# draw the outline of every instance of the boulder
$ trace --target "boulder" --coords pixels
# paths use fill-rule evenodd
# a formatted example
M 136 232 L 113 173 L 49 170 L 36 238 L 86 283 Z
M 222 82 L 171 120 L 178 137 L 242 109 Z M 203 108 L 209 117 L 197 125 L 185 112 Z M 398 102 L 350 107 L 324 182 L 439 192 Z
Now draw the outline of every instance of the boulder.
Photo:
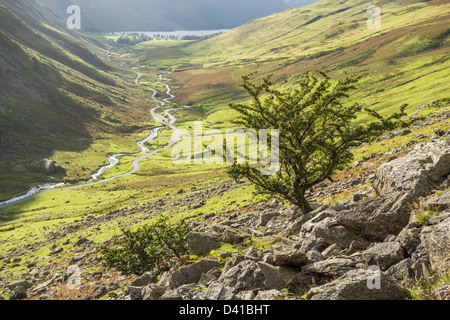
M 307 299 L 314 300 L 403 300 L 412 298 L 409 291 L 399 286 L 393 277 L 382 275 L 378 275 L 374 272 L 361 269 L 350 271 L 334 281 L 319 287 L 312 288 L 307 295 Z M 380 286 L 378 288 L 372 286 L 377 276 L 379 276 L 379 282 Z
M 396 239 L 406 251 L 409 256 L 410 256 L 415 252 L 417 248 L 420 243 L 420 234 L 422 230 L 422 226 L 418 223 L 414 222 L 407 225 L 399 234 Z
M 390 267 L 402 261 L 406 258 L 405 250 L 404 249 L 399 242 L 388 242 L 384 243 L 378 243 L 368 249 L 364 251 L 363 256 L 368 265 L 375 265 L 381 268 L 381 270 L 386 271 Z
M 27 289 L 22 286 L 19 285 L 14 288 L 10 294 L 9 299 L 12 300 L 19 300 L 26 299 L 27 297 Z
M 260 267 L 258 263 L 253 261 L 248 260 L 244 260 L 236 265 L 224 271 L 219 279 L 219 283 L 223 284 L 225 286 L 235 288 L 236 291 L 260 290 L 264 290 L 268 289 L 265 280 L 264 274 Z
M 222 274 L 226 273 L 229 270 L 245 260 L 245 256 L 241 255 L 234 255 L 226 262 L 224 267 L 222 271 Z
M 414 255 L 421 257 L 427 256 L 432 270 L 433 271 L 446 274 L 450 272 L 450 216 L 447 216 L 444 220 L 434 225 L 428 226 L 423 229 L 420 235 L 420 243 L 417 247 L 416 251 Z
M 142 289 L 142 299 L 145 300 L 149 300 L 153 301 L 158 300 L 163 296 L 166 290 L 165 288 L 157 284 L 153 283 L 152 283 Z
M 188 246 L 191 253 L 195 255 L 203 255 L 208 253 L 212 250 L 217 248 L 223 245 L 223 243 L 218 235 L 213 233 L 208 233 L 190 232 L 187 236 Z
M 440 286 L 432 291 L 432 295 L 437 299 L 442 300 L 450 300 L 450 283 L 447 283 Z
M 203 274 L 208 272 L 210 270 L 219 267 L 219 263 L 217 259 L 205 258 L 198 262 L 188 266 L 183 267 L 170 273 L 165 279 L 160 281 L 160 284 L 169 287 L 170 289 L 174 289 L 186 284 L 197 284 L 200 280 Z
M 203 286 L 196 284 L 189 284 L 187 285 L 183 285 L 175 289 L 174 292 L 180 296 L 181 296 L 182 300 L 187 300 L 191 301 L 196 300 L 203 300 L 202 295 L 203 297 L 203 292 L 206 288 Z
M 341 256 L 343 257 L 333 258 L 329 259 L 312 263 L 302 268 L 302 274 L 313 275 L 320 277 L 324 277 L 332 278 L 341 276 L 352 270 L 354 270 L 359 261 L 353 257 Z
M 393 277 L 399 281 L 400 281 L 407 284 L 415 281 L 415 275 L 412 269 L 412 263 L 410 258 L 408 258 L 404 260 L 391 267 L 386 271 L 386 275 L 392 276 Z
M 37 294 L 41 294 L 45 292 L 49 289 L 51 284 L 52 284 L 53 280 L 49 280 L 40 284 L 33 288 L 33 292 Z
M 445 192 L 437 194 L 428 200 L 426 201 L 425 206 L 426 207 L 430 210 L 442 212 L 442 211 L 450 209 L 450 189 Z
M 211 227 L 216 235 L 217 234 L 220 241 L 220 242 L 232 244 L 237 244 L 241 243 L 246 239 L 251 237 L 250 235 L 240 230 L 238 230 L 228 226 L 219 225 L 215 225 Z
M 44 159 L 43 162 L 43 163 L 45 170 L 45 174 L 47 175 L 51 175 L 60 173 L 64 173 L 65 171 L 63 168 L 54 161 L 48 159 Z
M 439 140 L 428 143 L 419 144 L 406 156 L 384 164 L 377 169 L 373 186 L 378 194 L 386 196 L 398 191 L 410 193 L 417 197 L 426 195 L 426 194 L 434 184 L 442 183 L 446 178 L 450 171 L 450 142 L 446 140 Z
M 284 266 L 299 267 L 305 264 L 307 259 L 305 254 L 298 249 L 293 248 L 287 246 L 283 244 L 278 244 L 273 247 L 273 263 L 280 266 Z
M 170 301 L 179 301 L 183 300 L 182 296 L 176 292 L 172 290 L 169 290 L 163 294 L 160 298 L 159 300 Z
M 142 292 L 143 294 L 143 289 L 142 287 L 138 287 L 130 286 L 127 290 L 131 300 L 142 300 L 143 297 Z
M 157 276 L 155 273 L 151 272 L 147 272 L 142 275 L 136 278 L 131 284 L 131 286 L 138 287 L 143 287 L 148 285 L 152 283 L 156 283 L 157 281 Z
M 234 293 L 235 289 L 224 285 L 220 283 L 212 283 L 208 288 L 203 297 L 204 300 L 218 300 L 222 301 L 227 300 L 237 300 L 237 298 L 235 294 Z
M 258 262 L 258 265 L 263 274 L 267 287 L 271 289 L 281 290 L 286 287 L 290 280 L 294 278 L 299 272 L 292 270 L 288 268 L 275 266 L 269 264 L 261 261 L 262 262 Z
M 409 223 L 410 215 L 409 207 L 411 203 L 411 195 L 399 193 L 395 193 L 388 197 L 367 198 L 355 203 L 339 204 L 318 213 L 311 219 L 302 225 L 299 235 L 299 240 L 297 245 L 304 254 L 312 250 L 316 250 L 322 253 L 332 245 L 336 246 L 335 251 L 350 250 L 354 252 L 364 250 L 373 242 L 382 242 L 388 235 L 398 235 L 403 228 Z
M 32 287 L 33 285 L 33 283 L 28 280 L 16 280 L 18 281 L 14 281 L 8 284 L 7 287 L 10 291 L 13 291 L 15 288 L 20 286 L 26 289 L 28 289 Z
M 272 300 L 276 300 L 281 298 L 281 292 L 277 290 L 271 289 L 273 290 L 267 290 L 258 292 L 257 296 L 253 299 L 256 300 L 266 300 L 264 301 Z

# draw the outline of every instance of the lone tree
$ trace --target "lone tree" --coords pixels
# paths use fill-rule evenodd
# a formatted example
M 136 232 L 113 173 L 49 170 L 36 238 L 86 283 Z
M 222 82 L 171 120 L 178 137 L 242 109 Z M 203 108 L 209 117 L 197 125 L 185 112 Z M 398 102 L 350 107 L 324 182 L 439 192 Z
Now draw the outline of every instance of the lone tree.
M 258 86 L 249 80 L 254 73 L 243 76 L 242 86 L 252 97 L 251 105 L 237 104 L 230 104 L 231 108 L 239 112 L 241 116 L 233 122 L 249 129 L 279 129 L 279 147 L 280 169 L 276 174 L 269 176 L 261 175 L 260 170 L 254 166 L 234 164 L 227 173 L 235 179 L 246 178 L 256 186 L 257 192 L 274 196 L 279 195 L 301 208 L 305 214 L 313 210 L 304 195 L 307 190 L 331 177 L 335 173 L 346 168 L 353 159 L 350 149 L 372 140 L 385 132 L 408 124 L 401 119 L 406 115 L 404 111 L 407 105 L 401 107 L 399 112 L 384 118 L 373 110 L 362 107 L 358 104 L 348 105 L 343 104 L 348 97 L 349 91 L 354 90 L 361 76 L 348 76 L 341 80 L 333 81 L 322 71 L 317 77 L 307 72 L 291 92 L 281 92 L 272 88 L 271 76 L 266 76 Z M 367 112 L 374 120 L 363 123 L 354 121 L 363 110 Z

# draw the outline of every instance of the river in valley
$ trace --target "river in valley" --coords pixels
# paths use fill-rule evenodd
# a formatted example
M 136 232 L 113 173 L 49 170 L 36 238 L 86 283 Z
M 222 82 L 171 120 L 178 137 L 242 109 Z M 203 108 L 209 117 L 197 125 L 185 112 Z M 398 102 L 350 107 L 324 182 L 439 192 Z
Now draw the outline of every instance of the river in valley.
M 180 132 L 174 125 L 176 118 L 170 112 L 174 110 L 188 108 L 188 106 L 181 107 L 175 106 L 169 101 L 175 97 L 171 92 L 171 89 L 168 83 L 172 79 L 166 78 L 170 73 L 159 74 L 157 83 L 164 86 L 166 90 L 165 93 L 168 96 L 159 101 L 155 96 L 159 93 L 154 89 L 149 87 L 153 92 L 151 99 L 158 105 L 150 110 L 151 117 L 161 125 L 152 129 L 150 133 L 145 139 L 135 142 L 141 150 L 140 152 L 131 154 L 127 153 L 120 153 L 107 156 L 109 164 L 101 167 L 93 174 L 89 180 L 74 182 L 76 183 L 50 183 L 34 186 L 24 194 L 2 202 L 0 202 L 0 209 L 5 208 L 47 193 L 59 190 L 66 190 L 80 188 L 107 182 L 136 173 L 139 169 L 139 163 L 144 160 L 164 150 L 171 148 L 176 142 L 180 140 Z M 114 167 L 120 162 L 119 158 L 126 155 L 139 155 L 132 163 L 133 167 L 130 171 L 125 173 L 105 179 L 100 179 L 105 171 Z M 168 126 L 172 131 L 172 136 L 169 142 L 164 147 L 151 151 L 144 145 L 156 139 L 160 130 Z M 134 83 L 139 86 L 139 80 L 143 74 L 137 72 L 137 76 Z M 111 47 L 106 54 L 107 59 L 111 62 L 110 53 Z M 141 65 L 131 68 L 135 70 L 146 67 L 145 65 Z M 164 116 L 160 115 L 161 111 L 157 112 L 160 108 Z M 170 105 L 172 107 L 163 108 Z

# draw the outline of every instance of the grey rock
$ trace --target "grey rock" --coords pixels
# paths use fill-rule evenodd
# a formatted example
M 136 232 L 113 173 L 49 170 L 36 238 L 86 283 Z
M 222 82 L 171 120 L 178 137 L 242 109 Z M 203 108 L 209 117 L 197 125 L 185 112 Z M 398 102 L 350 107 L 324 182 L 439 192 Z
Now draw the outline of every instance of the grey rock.
M 202 300 L 202 294 L 204 289 L 206 289 L 205 287 L 200 285 L 194 284 L 190 284 L 188 285 L 184 285 L 179 287 L 174 290 L 176 294 L 177 294 L 182 297 L 182 300 L 187 300 L 191 301 L 196 300 Z
M 251 247 L 246 251 L 244 255 L 247 257 L 251 257 L 261 259 L 263 258 L 263 254 L 261 250 L 256 249 L 255 247 Z
M 198 283 L 202 275 L 212 269 L 219 267 L 219 263 L 217 259 L 205 258 L 198 262 L 188 266 L 183 267 L 170 273 L 170 275 L 163 281 L 165 282 L 160 281 L 161 284 L 170 287 L 172 290 L 186 284 L 194 284 Z
M 79 263 L 81 261 L 87 257 L 88 256 L 84 253 L 76 253 L 71 260 L 69 264 L 71 265 Z
M 142 289 L 142 299 L 145 300 L 149 300 L 153 301 L 158 300 L 163 296 L 166 291 L 164 287 L 154 283 L 152 283 Z
M 130 286 L 127 290 L 131 300 L 142 300 L 143 298 L 143 294 L 142 296 L 143 290 L 143 288 L 142 287 L 138 287 Z
M 234 293 L 234 288 L 228 287 L 220 283 L 212 283 L 208 288 L 203 297 L 204 300 L 222 300 L 220 301 L 229 300 L 237 300 L 237 298 L 235 294 Z
M 45 174 L 47 175 L 51 175 L 59 173 L 64 173 L 65 171 L 63 168 L 54 161 L 48 159 L 44 159 L 43 162 L 43 163 L 45 170 Z
M 7 287 L 10 291 L 13 291 L 16 287 L 20 286 L 26 289 L 32 288 L 33 284 L 31 281 L 27 280 L 16 280 L 18 281 L 14 281 L 8 284 Z
M 273 289 L 271 290 L 259 291 L 257 295 L 254 299 L 255 300 L 266 300 L 264 301 L 272 300 L 276 300 L 280 298 L 281 298 L 281 292 L 277 290 Z
M 170 290 L 166 292 L 160 297 L 160 300 L 171 301 L 171 300 L 175 301 L 179 301 L 183 300 L 182 296 L 174 291 Z
M 368 265 L 375 265 L 380 266 L 381 270 L 386 271 L 390 267 L 398 263 L 406 258 L 405 250 L 404 249 L 399 242 L 386 242 L 376 244 L 367 250 L 363 254 L 364 258 Z
M 450 171 L 450 142 L 445 140 L 438 140 L 433 142 L 423 144 L 419 144 L 406 156 L 384 164 L 377 169 L 373 186 L 379 195 L 387 195 L 400 191 L 410 193 L 416 196 L 424 196 L 430 189 L 434 183 L 442 183 Z
M 264 275 L 265 283 L 270 289 L 283 290 L 281 289 L 285 288 L 289 281 L 295 277 L 298 273 L 298 272 L 288 268 L 275 266 L 269 264 L 264 262 L 258 262 L 259 267 Z
M 450 216 L 436 225 L 428 226 L 422 230 L 420 237 L 420 243 L 417 248 L 416 253 L 419 256 L 428 256 L 431 267 L 433 271 L 446 274 L 450 272 Z
M 222 271 L 222 274 L 226 273 L 227 271 L 236 266 L 240 263 L 245 260 L 245 257 L 242 255 L 236 255 L 234 256 L 233 256 L 226 262 L 224 267 Z
M 278 244 L 273 247 L 273 263 L 280 266 L 284 266 L 299 267 L 305 264 L 307 259 L 305 254 L 300 251 L 300 250 L 287 246 L 283 244 Z
M 306 256 L 308 263 L 312 263 L 325 260 L 327 259 L 319 251 L 315 250 L 311 250 L 306 253 Z
M 420 224 L 414 222 L 412 223 L 411 223 L 401 231 L 399 235 L 397 236 L 396 241 L 398 241 L 406 251 L 409 256 L 411 256 L 416 250 L 421 241 L 420 238 L 420 234 L 422 230 L 422 228 Z
M 225 269 L 219 279 L 219 282 L 225 286 L 232 287 L 238 291 L 249 290 L 262 290 L 269 289 L 265 283 L 265 279 L 264 274 L 259 265 L 255 261 L 245 260 L 225 271 Z
M 302 270 L 302 274 L 316 275 L 330 277 L 330 278 L 342 276 L 348 272 L 355 269 L 357 264 L 359 261 L 352 257 L 341 256 L 343 257 L 332 258 L 327 260 L 321 261 L 306 265 Z
M 220 247 L 223 243 L 220 238 L 217 234 L 209 233 L 190 232 L 187 236 L 188 246 L 191 253 L 195 255 L 203 255 L 208 253 L 212 250 Z
M 239 292 L 236 296 L 238 301 L 239 300 L 248 301 L 254 300 L 255 296 L 256 298 L 256 291 L 251 291 L 252 290 L 248 291 L 243 291 Z
M 386 271 L 386 275 L 392 276 L 393 277 L 399 281 L 403 282 L 404 283 L 410 283 L 414 281 L 415 277 L 414 273 L 411 268 L 412 267 L 412 263 L 410 258 L 408 258 L 393 266 Z
M 42 283 L 33 288 L 33 292 L 38 293 L 36 294 L 41 294 L 48 290 L 53 281 L 54 280 L 49 280 L 47 281 Z
M 261 227 L 266 227 L 269 222 L 275 215 L 274 213 L 263 213 L 259 218 L 258 226 Z
M 316 300 L 403 300 L 412 298 L 409 291 L 398 285 L 394 278 L 385 275 L 381 275 L 380 282 L 380 289 L 369 289 L 368 282 L 372 283 L 373 280 L 377 275 L 370 271 L 361 269 L 359 270 L 354 270 L 347 273 L 336 280 L 322 286 L 316 287 L 310 290 L 307 295 L 307 299 Z
M 450 190 L 447 190 L 447 191 L 436 195 L 426 201 L 425 205 L 428 209 L 436 211 L 440 211 L 440 212 L 445 210 L 450 209 Z
M 202 275 L 198 283 L 199 284 L 204 285 L 206 286 L 212 282 L 217 280 L 219 278 L 214 275 L 208 272 L 203 274 Z
M 388 235 L 397 235 L 409 223 L 410 215 L 409 207 L 411 202 L 411 194 L 394 193 L 390 197 L 386 198 L 381 197 L 364 199 L 355 203 L 347 204 L 339 204 L 320 212 L 302 226 L 299 236 L 298 246 L 302 252 L 306 253 L 312 250 L 316 250 L 323 253 L 323 251 L 332 245 L 336 246 L 337 251 L 349 250 L 354 252 L 364 250 L 373 242 L 382 242 Z
M 12 300 L 19 300 L 26 299 L 27 297 L 27 289 L 22 286 L 16 286 L 12 291 L 10 294 L 9 299 Z
M 250 235 L 241 231 L 239 231 L 230 227 L 221 227 L 222 230 L 220 232 L 220 238 L 223 242 L 231 244 L 238 244 L 242 243 L 245 239 L 247 239 L 251 237 Z
M 98 284 L 88 296 L 87 299 L 89 300 L 101 298 L 109 292 L 118 288 L 118 285 L 115 283 L 110 283 L 104 284 L 106 283 L 100 283 L 102 284 Z
M 433 296 L 440 300 L 450 300 L 450 283 L 446 283 L 433 290 L 432 293 Z
M 143 274 L 135 279 L 131 284 L 131 286 L 138 287 L 143 287 L 148 285 L 152 283 L 156 283 L 158 281 L 157 276 L 155 273 L 151 272 L 147 272 Z
M 448 211 L 445 212 L 437 216 L 430 217 L 428 220 L 428 225 L 432 226 L 440 223 L 450 217 L 450 212 Z

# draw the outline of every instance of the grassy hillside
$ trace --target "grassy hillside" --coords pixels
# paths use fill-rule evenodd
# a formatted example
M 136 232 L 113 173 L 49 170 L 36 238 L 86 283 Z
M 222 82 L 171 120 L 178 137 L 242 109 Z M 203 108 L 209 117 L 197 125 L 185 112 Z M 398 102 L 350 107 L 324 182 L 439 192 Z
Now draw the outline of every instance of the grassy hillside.
M 92 41 L 76 33 L 66 30 L 65 25 L 49 10 L 35 1 L 15 1 L 5 0 L 0 2 L 0 182 L 0 200 L 22 192 L 34 184 L 51 180 L 43 172 L 41 162 L 43 158 L 65 159 L 63 165 L 67 171 L 67 179 L 87 178 L 94 171 L 105 162 L 106 154 L 112 151 L 110 146 L 99 146 L 97 142 L 101 139 L 121 139 L 116 136 L 134 133 L 133 127 L 147 117 L 147 109 L 141 106 L 146 102 L 127 96 L 125 82 L 112 74 L 118 71 L 97 56 L 94 52 L 104 55 L 105 50 Z M 136 147 L 133 142 L 123 139 L 119 144 L 129 151 Z M 136 75 L 129 72 L 130 79 Z
M 418 105 L 449 96 L 449 46 L 447 21 L 450 9 L 446 1 L 380 1 L 383 17 L 381 30 L 366 29 L 368 2 L 323 0 L 304 9 L 294 9 L 254 21 L 221 36 L 204 41 L 152 41 L 132 47 L 116 46 L 111 53 L 112 65 L 80 51 L 84 47 L 102 56 L 105 51 L 80 35 L 66 32 L 61 25 L 43 25 L 22 12 L 27 19 L 19 35 L 12 28 L 7 36 L 1 33 L 0 128 L 1 154 L 15 160 L 0 160 L 0 197 L 4 197 L 46 177 L 32 168 L 32 162 L 18 163 L 23 159 L 50 156 L 68 168 L 68 177 L 87 177 L 96 165 L 105 161 L 105 153 L 132 150 L 137 137 L 144 134 L 151 124 L 148 116 L 150 87 L 158 90 L 158 98 L 166 98 L 164 85 L 156 83 L 160 70 L 172 70 L 170 85 L 178 103 L 194 104 L 192 108 L 174 111 L 177 128 L 190 129 L 193 121 L 204 120 L 204 127 L 226 129 L 236 115 L 227 108 L 228 103 L 248 99 L 238 85 L 241 75 L 259 69 L 262 75 L 273 72 L 277 87 L 290 89 L 303 71 L 322 69 L 339 79 L 344 73 L 369 73 L 352 99 L 389 113 L 405 102 L 412 104 L 409 112 L 415 111 Z M 138 173 L 105 183 L 73 189 L 57 190 L 0 210 L 0 276 L 5 283 L 28 276 L 32 268 L 63 274 L 75 254 L 89 249 L 77 245 L 86 239 L 97 245 L 120 235 L 122 228 L 138 228 L 163 213 L 174 221 L 185 218 L 204 224 L 214 216 L 231 217 L 245 212 L 266 198 L 251 195 L 255 188 L 247 184 L 227 182 L 226 165 L 174 165 L 170 148 L 142 161 Z M 365 173 L 370 173 L 393 156 L 401 157 L 411 150 L 415 143 L 430 141 L 436 132 L 450 130 L 448 102 L 422 108 L 419 115 L 428 117 L 410 131 L 404 130 L 354 150 L 355 160 L 368 163 L 369 172 L 361 166 L 352 167 L 331 177 L 336 181 L 348 184 Z M 322 192 L 314 202 L 318 204 L 341 202 L 357 191 L 368 191 L 370 182 L 347 189 Z M 120 164 L 104 174 L 109 177 L 129 171 L 134 157 L 122 157 Z M 107 273 L 96 258 L 92 264 L 82 266 L 83 277 L 90 280 L 95 272 Z M 137 63 L 149 66 L 138 71 L 142 74 L 139 87 L 132 85 L 137 74 L 113 67 L 122 64 L 128 69 Z M 165 145 L 171 136 L 171 130 L 162 130 L 160 138 L 148 147 L 152 150 Z M 82 297 L 83 291 L 68 291 L 63 282 L 58 298 Z M 252 238 L 245 248 L 272 245 L 275 237 L 267 240 Z M 15 15 L 21 14 L 14 3 L 25 6 L 25 2 L 4 2 Z M 52 24 L 52 15 L 34 6 L 37 15 L 48 15 L 46 22 Z M 87 280 L 86 290 L 92 291 L 96 284 Z M 59 38 L 41 30 L 55 31 Z M 9 30 L 6 23 L 0 30 Z M 62 253 L 54 253 L 61 246 Z M 0 287 L 0 295 L 7 296 Z
M 382 13 L 381 30 L 371 30 L 367 28 L 367 20 L 370 15 L 366 12 L 368 5 L 366 1 L 348 0 L 339 2 L 322 0 L 303 8 L 297 8 L 252 21 L 223 35 L 204 41 L 193 43 L 173 43 L 170 47 L 147 43 L 141 44 L 138 48 L 142 55 L 152 61 L 156 67 L 174 70 L 178 87 L 179 102 L 196 104 L 223 113 L 225 104 L 234 100 L 243 98 L 241 89 L 235 85 L 240 82 L 240 75 L 259 69 L 262 75 L 273 73 L 280 87 L 290 88 L 302 72 L 321 69 L 337 78 L 346 73 L 368 73 L 353 99 L 382 111 L 391 112 L 404 103 L 410 103 L 410 112 L 419 105 L 448 96 L 450 79 L 449 58 L 450 30 L 447 23 L 450 17 L 450 3 L 441 0 L 423 1 L 413 0 L 379 1 Z

